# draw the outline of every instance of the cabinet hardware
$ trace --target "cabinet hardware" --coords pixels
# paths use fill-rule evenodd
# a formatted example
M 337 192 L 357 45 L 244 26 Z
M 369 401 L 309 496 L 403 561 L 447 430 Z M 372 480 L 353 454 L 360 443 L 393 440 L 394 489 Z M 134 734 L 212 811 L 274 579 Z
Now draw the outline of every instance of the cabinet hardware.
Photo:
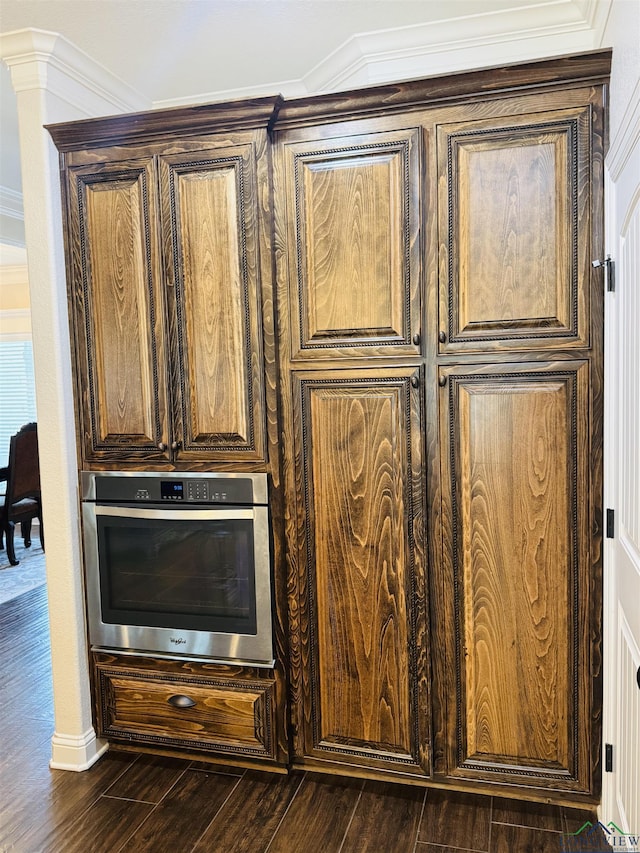
M 615 513 L 613 509 L 606 509 L 606 537 L 611 539 L 615 537 Z
M 167 444 L 163 442 L 159 442 L 157 446 L 159 450 L 164 452 L 167 448 Z
M 194 707 L 196 705 L 196 701 L 189 697 L 185 695 L 181 694 L 171 695 L 167 700 L 168 704 L 170 704 L 174 707 L 178 709 L 186 709 Z
M 640 668 L 639 666 L 636 674 L 636 678 L 639 690 L 640 688 Z
M 440 331 L 438 335 L 438 339 L 440 343 L 445 343 L 447 338 L 446 333 L 447 332 L 441 331 Z
M 592 261 L 592 267 L 596 269 L 604 266 L 604 271 L 606 290 L 609 292 L 615 292 L 615 263 L 609 254 L 607 256 L 604 260 L 598 259 Z
M 180 441 L 173 441 L 171 445 L 171 447 L 172 451 L 176 451 L 182 447 L 182 442 Z
M 447 383 L 447 377 L 443 375 L 441 375 L 438 380 L 438 383 L 440 387 L 445 387 Z
M 410 383 L 413 388 L 418 388 L 420 384 L 419 376 L 415 375 L 411 377 Z
M 605 746 L 605 772 L 613 772 L 613 745 L 606 743 Z
M 416 332 L 413 336 L 412 340 L 414 345 L 419 346 L 421 342 L 421 338 L 420 334 Z

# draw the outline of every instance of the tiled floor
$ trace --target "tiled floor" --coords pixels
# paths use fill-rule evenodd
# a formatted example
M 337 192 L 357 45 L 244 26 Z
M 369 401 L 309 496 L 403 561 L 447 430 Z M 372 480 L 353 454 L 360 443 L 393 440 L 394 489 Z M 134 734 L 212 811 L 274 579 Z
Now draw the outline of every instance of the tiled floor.
M 83 774 L 48 769 L 53 721 L 45 587 L 0 605 L 0 851 L 6 853 L 198 853 L 396 853 L 453 853 L 460 850 L 481 853 L 558 853 L 566 851 L 607 850 L 599 837 L 597 846 L 586 845 L 586 832 L 577 838 L 568 836 L 596 815 L 549 805 L 528 804 L 502 799 L 294 771 L 287 776 L 229 768 L 177 759 L 111 752 Z

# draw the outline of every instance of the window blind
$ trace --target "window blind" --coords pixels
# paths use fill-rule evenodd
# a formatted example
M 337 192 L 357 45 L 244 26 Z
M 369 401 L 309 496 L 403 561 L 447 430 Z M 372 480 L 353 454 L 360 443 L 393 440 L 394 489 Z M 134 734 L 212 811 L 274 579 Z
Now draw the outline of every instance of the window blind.
M 10 437 L 14 434 L 25 424 L 37 419 L 36 410 L 32 342 L 28 340 L 0 340 L 0 467 L 7 466 L 8 460 Z

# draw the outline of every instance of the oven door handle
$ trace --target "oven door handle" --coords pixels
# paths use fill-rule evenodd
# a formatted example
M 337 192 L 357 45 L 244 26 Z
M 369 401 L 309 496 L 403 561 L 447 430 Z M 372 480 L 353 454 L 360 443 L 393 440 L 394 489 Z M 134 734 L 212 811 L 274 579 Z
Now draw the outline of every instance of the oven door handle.
M 253 508 L 227 507 L 219 509 L 215 508 L 195 509 L 178 508 L 173 506 L 163 506 L 155 508 L 143 507 L 127 507 L 112 505 L 95 505 L 95 516 L 125 517 L 129 518 L 156 519 L 169 521 L 190 520 L 220 520 L 243 519 L 254 519 L 256 514 Z

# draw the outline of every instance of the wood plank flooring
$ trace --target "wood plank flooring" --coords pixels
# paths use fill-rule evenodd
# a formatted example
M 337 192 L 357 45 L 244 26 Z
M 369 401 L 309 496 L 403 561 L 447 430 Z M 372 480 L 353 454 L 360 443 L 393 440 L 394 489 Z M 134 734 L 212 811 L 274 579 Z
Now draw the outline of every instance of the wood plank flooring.
M 48 769 L 53 719 L 46 594 L 44 586 L 0 606 L 0 852 L 7 853 L 208 853 L 467 853 L 550 853 L 587 847 L 570 846 L 564 834 L 577 831 L 587 819 L 596 822 L 595 814 L 585 811 L 370 781 L 347 779 L 299 771 L 283 776 L 175 759 L 111 751 L 87 772 L 75 773 Z M 592 849 L 607 850 L 603 843 Z

